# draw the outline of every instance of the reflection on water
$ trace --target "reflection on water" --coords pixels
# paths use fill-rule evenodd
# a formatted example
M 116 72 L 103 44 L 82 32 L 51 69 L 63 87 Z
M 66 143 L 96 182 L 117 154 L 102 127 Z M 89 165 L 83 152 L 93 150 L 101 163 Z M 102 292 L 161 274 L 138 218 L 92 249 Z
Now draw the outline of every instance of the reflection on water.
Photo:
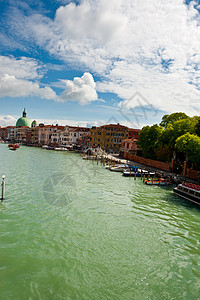
M 6 200 L 0 204 L 0 293 L 2 299 L 187 299 L 199 299 L 200 279 L 199 257 L 200 249 L 200 235 L 199 230 L 200 210 L 195 206 L 174 195 L 171 187 L 158 187 L 144 185 L 140 179 L 126 178 L 119 173 L 110 172 L 101 165 L 95 162 L 82 160 L 81 155 L 63 152 L 49 151 L 37 148 L 20 147 L 16 152 L 8 151 L 7 145 L 0 145 L 1 165 L 1 173 L 6 175 Z

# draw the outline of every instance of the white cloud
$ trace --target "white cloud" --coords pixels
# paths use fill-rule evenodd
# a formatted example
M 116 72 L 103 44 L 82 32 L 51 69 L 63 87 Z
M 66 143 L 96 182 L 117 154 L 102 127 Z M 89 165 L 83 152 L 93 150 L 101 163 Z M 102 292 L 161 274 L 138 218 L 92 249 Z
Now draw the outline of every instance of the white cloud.
M 37 80 L 43 77 L 43 70 L 42 66 L 38 64 L 36 60 L 24 57 L 17 59 L 13 57 L 0 56 L 0 97 L 17 97 L 36 96 L 47 99 L 52 99 L 56 100 L 57 98 L 56 93 L 49 87 L 41 87 Z
M 68 80 L 64 81 L 66 86 L 65 90 L 61 95 L 59 100 L 64 102 L 70 100 L 77 101 L 82 105 L 87 104 L 98 99 L 98 97 L 95 89 L 96 85 L 94 81 L 93 76 L 89 73 L 85 72 L 82 77 L 76 77 L 72 80 L 74 81 Z
M 6 115 L 4 116 L 0 115 L 0 125 L 1 127 L 8 126 L 15 126 L 17 119 L 14 117 L 10 115 Z
M 55 125 L 57 124 L 63 126 L 69 125 L 70 126 L 90 127 L 95 126 L 99 126 L 105 124 L 105 120 L 91 121 L 85 120 L 81 121 L 66 119 L 37 119 L 37 123 L 44 123 L 46 125 L 51 125 L 51 124 Z
M 20 59 L 17 59 L 12 56 L 8 57 L 9 56 L 0 56 L 0 67 L 1 65 L 0 71 L 0 75 L 8 74 L 9 75 L 14 76 L 19 79 L 28 79 L 26 80 L 33 79 L 38 79 L 42 77 L 43 76 L 42 69 L 42 65 L 39 65 L 37 61 L 33 59 L 25 57 L 21 57 Z
M 34 82 L 23 79 L 18 79 L 14 76 L 9 75 L 7 74 L 2 75 L 4 76 L 0 76 L 0 97 L 7 97 L 5 96 L 12 97 L 17 97 L 36 96 L 40 96 L 41 98 L 50 99 L 55 99 L 57 98 L 56 94 L 51 88 L 47 87 L 41 88 L 37 82 Z
M 87 104 L 98 99 L 95 87 L 96 87 L 93 77 L 90 73 L 86 73 L 80 78 L 76 77 L 72 80 L 61 80 L 60 82 L 54 83 L 54 86 L 58 86 L 64 90 L 61 95 L 62 96 L 57 96 L 54 90 L 47 86 L 43 86 L 39 83 L 39 79 L 43 78 L 44 66 L 40 65 L 36 60 L 28 58 L 23 57 L 20 59 L 16 59 L 13 57 L 8 57 L 0 56 L 0 97 L 18 97 L 37 96 L 43 99 L 52 99 L 58 101 L 64 102 L 70 100 L 77 101 L 81 104 Z
M 97 82 L 97 91 L 115 93 L 126 102 L 137 90 L 156 108 L 170 112 L 181 110 L 191 114 L 198 112 L 200 108 L 200 58 L 199 54 L 200 44 L 200 15 L 195 8 L 195 1 L 191 2 L 188 7 L 183 0 L 171 0 L 167 1 L 157 0 L 135 1 L 127 0 L 82 0 L 78 6 L 73 3 L 61 2 L 66 4 L 58 9 L 53 20 L 38 13 L 27 17 L 20 16 L 22 21 L 26 24 L 26 29 L 16 26 L 16 34 L 25 35 L 26 42 L 29 33 L 31 42 L 34 40 L 52 55 L 70 64 L 77 69 L 87 70 L 101 77 L 101 82 Z M 82 103 L 87 103 L 89 99 L 95 99 L 95 88 L 89 88 L 86 93 L 75 81 L 67 83 L 67 90 L 62 94 L 63 100 L 76 100 L 78 95 L 82 96 Z M 137 103 L 128 101 L 129 108 L 136 107 Z M 91 98 L 84 98 L 84 94 L 90 94 Z

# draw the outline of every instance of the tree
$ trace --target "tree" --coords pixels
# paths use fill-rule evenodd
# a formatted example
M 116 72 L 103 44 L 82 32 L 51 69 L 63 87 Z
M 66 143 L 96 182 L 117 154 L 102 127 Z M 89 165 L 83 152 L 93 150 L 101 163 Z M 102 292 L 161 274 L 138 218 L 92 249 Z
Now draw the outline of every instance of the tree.
M 176 152 L 177 151 L 178 151 L 185 154 L 187 160 L 191 161 L 196 167 L 200 168 L 200 137 L 194 134 L 187 133 L 177 138 L 175 145 Z
M 186 133 L 195 134 L 195 127 L 197 123 L 197 120 L 193 118 L 187 118 L 189 119 L 184 119 L 174 122 L 173 126 L 174 132 L 172 140 L 173 144 L 174 147 L 175 143 L 175 142 L 178 137 L 184 135 Z
M 200 117 L 198 117 L 196 127 L 195 125 L 195 130 L 196 134 L 200 137 Z
M 155 151 L 158 145 L 159 139 L 162 133 L 163 128 L 158 125 L 156 124 L 152 126 L 147 126 L 143 127 L 142 131 L 140 132 L 138 140 L 138 144 L 142 150 L 144 158 L 145 157 L 154 159 L 155 157 Z
M 185 114 L 186 113 L 180 112 L 175 112 L 177 113 L 173 113 L 169 115 L 167 114 L 162 117 L 162 120 L 160 124 L 159 125 L 165 128 L 166 128 L 168 124 L 172 124 L 177 121 L 180 120 L 186 119 L 190 117 Z

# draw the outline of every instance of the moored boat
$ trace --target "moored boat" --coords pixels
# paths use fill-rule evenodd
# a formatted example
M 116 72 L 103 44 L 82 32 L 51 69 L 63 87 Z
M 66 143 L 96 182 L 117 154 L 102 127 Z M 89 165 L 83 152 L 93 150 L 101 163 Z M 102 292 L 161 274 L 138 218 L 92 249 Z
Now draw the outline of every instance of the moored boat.
M 150 177 L 155 176 L 155 172 L 148 172 L 147 170 L 143 170 L 139 169 L 135 171 L 130 169 L 129 170 L 127 169 L 123 172 L 123 176 L 128 177 L 145 177 L 143 176 L 147 177 L 149 175 Z
M 56 151 L 67 151 L 69 150 L 63 147 L 57 147 L 53 149 Z
M 189 183 L 184 183 L 180 184 L 176 187 L 173 190 L 175 194 L 198 205 L 200 205 L 200 186 L 195 184 Z
M 115 172 L 123 172 L 125 169 L 130 168 L 131 168 L 129 165 L 125 164 L 118 164 L 116 165 L 111 167 L 109 170 Z
M 172 184 L 171 180 L 167 178 L 168 179 L 162 178 L 158 178 L 160 179 L 149 179 L 144 181 L 145 184 L 150 185 L 154 185 L 165 186 L 170 185 Z

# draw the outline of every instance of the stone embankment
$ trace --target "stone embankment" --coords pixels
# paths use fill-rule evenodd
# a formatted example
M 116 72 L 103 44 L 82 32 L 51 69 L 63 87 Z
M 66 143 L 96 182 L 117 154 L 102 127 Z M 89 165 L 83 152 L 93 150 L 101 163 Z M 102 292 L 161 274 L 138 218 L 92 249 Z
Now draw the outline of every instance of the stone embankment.
M 134 165 L 144 170 L 148 170 L 150 172 L 156 172 L 156 176 L 161 177 L 171 177 L 174 181 L 175 182 L 179 183 L 186 180 L 190 182 L 197 182 L 197 172 L 199 171 L 195 171 L 187 169 L 186 171 L 188 176 L 178 175 L 172 172 L 170 172 L 171 170 L 172 164 L 162 163 L 164 162 L 155 161 L 143 158 L 144 157 L 133 156 L 129 158 L 133 158 L 131 160 L 119 158 L 117 155 L 112 154 L 108 154 L 100 148 L 89 148 L 84 154 L 83 158 L 86 159 L 96 160 L 104 164 L 105 165 L 106 163 L 110 164 L 114 163 L 123 164 Z

